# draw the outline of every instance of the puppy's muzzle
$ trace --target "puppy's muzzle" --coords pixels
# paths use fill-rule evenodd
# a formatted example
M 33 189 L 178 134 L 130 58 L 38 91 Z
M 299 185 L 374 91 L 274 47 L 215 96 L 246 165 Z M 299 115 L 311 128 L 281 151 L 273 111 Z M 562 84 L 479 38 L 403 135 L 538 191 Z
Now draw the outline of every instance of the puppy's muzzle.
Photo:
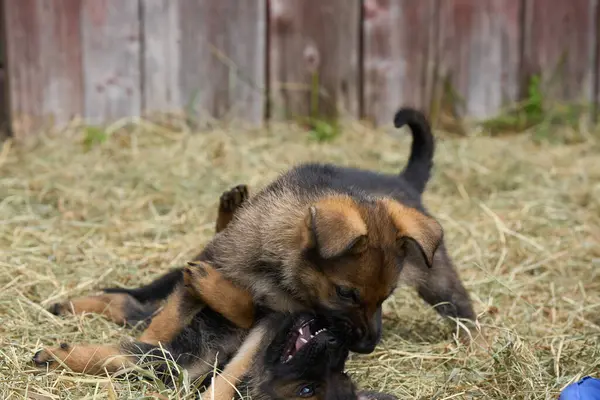
M 364 354 L 368 354 L 374 351 L 381 338 L 382 330 L 382 310 L 380 306 L 375 313 L 369 318 L 365 315 L 358 324 L 357 321 L 353 323 L 354 331 L 354 339 L 348 348 L 353 352 Z

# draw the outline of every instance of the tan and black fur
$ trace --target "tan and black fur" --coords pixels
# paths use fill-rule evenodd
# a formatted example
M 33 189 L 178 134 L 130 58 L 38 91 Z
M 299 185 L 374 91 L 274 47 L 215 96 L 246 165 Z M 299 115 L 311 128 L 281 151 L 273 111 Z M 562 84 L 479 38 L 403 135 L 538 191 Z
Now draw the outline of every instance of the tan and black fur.
M 348 353 L 346 345 L 345 331 L 325 320 L 319 322 L 328 330 L 311 341 L 312 347 L 295 356 L 292 362 L 282 363 L 282 353 L 285 349 L 287 336 L 297 328 L 299 323 L 316 317 L 304 314 L 290 315 L 271 313 L 250 331 L 237 327 L 210 308 L 205 308 L 194 316 L 190 323 L 170 342 L 164 343 L 160 347 L 154 342 L 143 341 L 125 342 L 115 346 L 62 344 L 58 347 L 35 353 L 34 362 L 54 369 L 63 363 L 77 371 L 98 374 L 106 371 L 112 373 L 138 365 L 152 365 L 156 372 L 166 380 L 171 382 L 173 371 L 164 360 L 168 358 L 186 369 L 193 380 L 210 373 L 214 366 L 210 361 L 217 362 L 219 367 L 225 366 L 222 375 L 217 375 L 208 391 L 216 399 L 228 399 L 248 394 L 254 399 L 264 400 L 301 398 L 328 399 L 395 400 L 393 396 L 381 393 L 365 391 L 357 392 L 353 383 L 343 370 Z M 168 274 L 137 290 L 138 300 L 129 294 L 121 293 L 115 294 L 116 298 L 125 300 L 110 304 L 98 299 L 104 295 L 78 298 L 71 305 L 71 312 L 80 313 L 87 312 L 100 313 L 117 323 L 123 323 L 125 316 L 139 316 L 139 309 L 152 310 L 164 293 L 155 291 L 151 296 L 152 290 L 168 284 L 171 279 Z M 247 188 L 239 186 L 225 193 L 221 198 L 219 217 L 226 210 L 232 214 L 247 196 Z M 69 303 L 62 303 L 51 308 L 58 312 Z M 227 224 L 217 225 L 217 233 Z M 314 393 L 307 397 L 307 387 Z M 238 196 L 243 189 L 246 194 Z M 127 307 L 137 303 L 131 310 Z M 215 270 L 206 272 L 218 274 Z
M 211 268 L 200 269 L 200 263 L 193 263 L 195 268 L 184 275 L 185 268 L 173 269 L 146 285 L 134 289 L 116 288 L 108 288 L 95 295 L 78 297 L 51 305 L 48 310 L 55 315 L 76 314 L 74 315 L 99 314 L 120 325 L 137 326 L 145 327 L 153 315 L 158 311 L 161 304 L 174 290 L 179 285 L 188 287 L 188 293 L 179 293 L 187 299 L 190 310 L 182 312 L 189 316 L 204 305 L 197 300 L 202 294 L 190 296 L 196 289 L 215 298 L 225 298 L 230 300 L 213 305 L 216 311 L 226 315 L 240 327 L 249 328 L 254 320 L 254 306 L 248 292 L 232 288 L 230 282 L 224 282 L 223 276 Z M 235 211 L 250 197 L 247 185 L 238 185 L 222 193 L 220 197 L 215 230 L 216 235 L 222 231 L 232 219 Z M 181 302 L 181 297 L 166 305 L 167 309 L 158 319 L 166 324 L 170 324 L 171 314 L 169 307 Z M 165 331 L 157 321 L 150 331 L 156 330 Z M 198 274 L 203 274 L 202 278 L 198 279 Z M 145 336 L 150 336 L 148 330 Z
M 319 322 L 328 330 L 314 338 L 290 360 L 283 361 L 289 336 L 304 322 L 317 317 L 310 314 L 298 314 L 270 313 L 249 331 L 238 328 L 210 309 L 206 309 L 197 315 L 194 319 L 175 340 L 160 347 L 140 342 L 123 342 L 118 349 L 109 346 L 71 345 L 64 344 L 48 353 L 36 355 L 38 364 L 44 364 L 51 368 L 59 366 L 54 357 L 62 361 L 77 360 L 76 367 L 89 373 L 116 372 L 135 366 L 146 367 L 152 366 L 156 374 L 169 383 L 178 378 L 177 371 L 166 363 L 165 359 L 174 361 L 186 369 L 192 381 L 200 379 L 194 386 L 206 397 L 221 400 L 244 397 L 259 400 L 320 399 L 377 400 L 397 400 L 393 396 L 376 392 L 358 391 L 348 375 L 344 372 L 348 351 L 346 346 L 345 331 L 326 321 Z M 220 372 L 211 378 L 215 360 Z M 202 359 L 208 355 L 214 355 L 215 359 Z
M 207 374 L 213 367 L 212 361 L 223 364 L 236 353 L 255 318 L 255 308 L 249 293 L 241 290 L 224 279 L 222 275 L 208 265 L 202 270 L 199 264 L 194 264 L 193 274 L 203 274 L 192 278 L 181 269 L 171 271 L 145 286 L 135 289 L 108 289 L 97 295 L 80 297 L 52 305 L 49 310 L 57 315 L 72 314 L 100 314 L 118 324 L 134 325 L 143 324 L 146 328 L 136 342 L 125 341 L 117 345 L 73 345 L 64 343 L 59 346 L 38 351 L 33 358 L 34 364 L 56 368 L 65 366 L 76 372 L 92 374 L 113 373 L 134 366 L 139 360 L 136 355 L 148 351 L 154 352 L 155 358 L 163 357 L 161 348 L 154 348 L 161 344 L 176 356 L 175 361 L 185 368 L 193 378 Z M 224 192 L 220 200 L 216 230 L 216 235 L 227 225 L 236 209 L 245 201 L 248 194 L 247 187 L 241 185 Z M 204 285 L 201 291 L 215 298 L 228 299 L 213 309 L 205 306 L 195 288 L 199 285 Z M 224 318 L 219 312 L 240 317 L 235 324 Z M 160 304 L 167 297 L 167 302 Z
M 346 331 L 315 315 L 301 313 L 293 314 L 271 313 L 257 323 L 243 345 L 259 340 L 257 350 L 253 353 L 252 362 L 242 365 L 244 372 L 239 380 L 234 379 L 240 376 L 237 372 L 236 358 L 241 354 L 237 354 L 226 367 L 223 375 L 216 377 L 206 392 L 208 396 L 215 392 L 219 399 L 229 399 L 241 395 L 256 400 L 326 399 L 331 400 L 397 400 L 394 396 L 376 392 L 358 391 L 350 378 L 344 371 L 348 353 Z M 324 330 L 310 339 L 290 358 L 286 357 L 290 342 L 297 340 L 294 335 L 299 326 L 316 325 L 315 329 Z M 228 376 L 234 378 L 229 382 L 225 381 Z M 247 351 L 242 346 L 240 353 Z M 249 340 L 254 334 L 256 339 Z M 241 360 L 249 358 L 241 356 Z M 236 383 L 234 388 L 230 383 Z

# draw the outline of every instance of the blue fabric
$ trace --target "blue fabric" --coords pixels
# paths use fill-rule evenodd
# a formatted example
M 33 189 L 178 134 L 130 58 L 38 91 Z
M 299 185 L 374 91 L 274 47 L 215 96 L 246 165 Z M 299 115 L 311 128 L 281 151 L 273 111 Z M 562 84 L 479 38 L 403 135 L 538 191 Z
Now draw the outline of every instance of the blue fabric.
M 573 383 L 566 387 L 560 395 L 559 400 L 600 400 L 600 379 L 590 377 L 586 377 L 578 382 Z

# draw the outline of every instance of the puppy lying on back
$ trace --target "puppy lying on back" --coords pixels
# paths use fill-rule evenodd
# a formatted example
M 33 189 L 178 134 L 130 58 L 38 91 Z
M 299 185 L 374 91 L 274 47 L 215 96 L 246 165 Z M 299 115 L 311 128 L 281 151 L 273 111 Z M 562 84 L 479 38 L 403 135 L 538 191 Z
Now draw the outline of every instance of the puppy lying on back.
M 358 391 L 349 377 L 344 372 L 348 352 L 346 335 L 347 331 L 311 314 L 295 314 L 271 313 L 259 321 L 246 337 L 246 331 L 236 327 L 212 310 L 206 308 L 174 341 L 165 345 L 161 348 L 140 342 L 121 343 L 119 359 L 115 359 L 98 354 L 90 358 L 87 346 L 63 345 L 54 350 L 58 358 L 87 356 L 79 362 L 85 362 L 91 371 L 104 368 L 114 371 L 138 365 L 142 367 L 151 365 L 157 375 L 167 382 L 177 379 L 173 366 L 166 363 L 165 358 L 174 361 L 188 370 L 191 379 L 202 379 L 204 375 L 198 375 L 198 371 L 209 375 L 213 368 L 212 359 L 198 359 L 198 354 L 205 355 L 207 347 L 216 355 L 222 372 L 212 379 L 213 383 L 202 394 L 203 398 L 213 398 L 217 400 L 248 398 L 255 400 L 319 399 L 376 400 L 394 400 L 393 396 L 374 392 Z M 35 355 L 38 365 L 45 363 L 51 368 L 57 366 L 48 353 Z M 220 351 L 229 352 L 229 356 L 220 356 Z M 252 352 L 254 347 L 259 349 L 249 357 L 247 352 Z M 239 365 L 240 359 L 243 366 L 240 374 Z M 238 350 L 234 356 L 232 351 Z
M 348 350 L 347 330 L 324 319 L 308 313 L 289 314 L 283 313 L 270 313 L 253 327 L 236 354 L 225 365 L 222 373 L 212 378 L 213 382 L 203 393 L 203 397 L 224 400 L 235 398 L 249 398 L 255 400 L 322 399 L 379 400 L 396 399 L 392 396 L 376 392 L 358 391 L 348 375 L 344 373 Z M 195 360 L 194 349 L 204 346 L 211 346 L 211 339 L 219 337 L 219 343 L 227 342 L 232 343 L 240 339 L 238 328 L 223 320 L 221 316 L 208 309 L 202 312 L 204 325 L 200 331 L 188 329 L 186 335 L 160 349 L 141 343 L 131 343 L 122 349 L 133 354 L 146 354 L 131 360 L 139 363 L 140 359 L 152 362 L 154 354 L 158 360 L 164 357 L 165 348 L 177 362 Z M 166 365 L 154 362 L 154 366 L 169 379 L 171 374 Z M 254 342 L 258 350 L 251 357 L 247 357 L 247 352 L 252 352 Z M 238 370 L 240 359 L 243 367 L 243 373 Z M 209 366 L 208 361 L 199 361 Z
M 363 391 L 358 392 L 350 378 L 344 372 L 345 363 L 349 352 L 348 347 L 347 332 L 319 317 L 309 314 L 301 313 L 290 315 L 274 313 L 261 320 L 252 330 L 249 337 L 258 333 L 263 335 L 256 355 L 251 365 L 234 390 L 225 380 L 231 367 L 235 362 L 235 357 L 225 369 L 224 374 L 215 378 L 213 385 L 206 390 L 205 395 L 218 394 L 218 399 L 231 399 L 235 393 L 257 400 L 286 399 L 332 399 L 365 400 L 369 399 L 390 400 L 396 397 L 380 393 Z M 245 351 L 243 346 L 239 352 Z
M 354 400 L 397 400 L 393 396 L 376 392 L 358 391 L 349 377 L 344 372 L 348 351 L 347 328 L 307 313 L 290 314 L 280 313 L 270 313 L 259 321 L 249 332 L 232 324 L 210 308 L 206 308 L 171 342 L 159 347 L 138 341 L 120 343 L 118 358 L 98 352 L 93 352 L 86 346 L 64 344 L 54 350 L 38 352 L 33 360 L 40 366 L 45 365 L 51 368 L 59 366 L 52 356 L 64 361 L 69 361 L 69 357 L 76 359 L 85 372 L 98 373 L 104 369 L 113 372 L 137 365 L 143 367 L 152 366 L 157 376 L 169 383 L 178 376 L 173 367 L 164 360 L 172 360 L 188 371 L 191 381 L 201 380 L 212 372 L 215 359 L 222 373 L 213 378 L 213 383 L 203 393 L 203 398 L 226 400 L 245 398 L 256 400 L 319 399 Z
M 395 400 L 393 396 L 380 393 L 364 391 L 357 392 L 353 383 L 344 372 L 345 362 L 348 355 L 347 336 L 348 330 L 324 318 L 305 313 L 294 314 L 274 313 L 262 318 L 250 332 L 238 327 L 210 308 L 205 308 L 170 342 L 158 346 L 137 341 L 120 343 L 118 351 L 120 356 L 116 357 L 88 346 L 64 344 L 55 349 L 38 352 L 34 357 L 35 363 L 53 368 L 57 366 L 54 357 L 67 362 L 76 362 L 84 372 L 97 373 L 105 369 L 114 372 L 136 364 L 140 366 L 151 365 L 156 373 L 169 383 L 173 379 L 173 369 L 164 359 L 172 360 L 187 370 L 192 381 L 201 378 L 212 371 L 216 360 L 220 369 L 225 368 L 222 376 L 217 376 L 214 383 L 203 396 L 209 397 L 214 393 L 216 400 L 227 400 L 241 396 L 259 400 L 282 399 L 302 399 Z M 137 289 L 133 293 L 145 293 L 147 297 L 143 302 L 128 294 L 107 294 L 105 299 L 120 299 L 104 308 L 102 313 L 118 323 L 126 321 L 131 324 L 142 319 L 148 319 L 157 308 L 157 300 L 162 296 L 159 289 L 152 294 L 152 289 L 163 287 L 168 278 Z M 223 230 L 235 209 L 247 198 L 243 187 L 236 187 L 223 194 L 220 204 L 217 231 Z M 98 298 L 94 296 L 55 306 L 65 310 L 80 311 L 87 305 L 103 303 Z M 235 370 L 239 361 L 251 361 L 241 374 Z M 249 359 L 246 353 L 253 343 L 258 343 L 258 351 Z M 223 294 L 228 297 L 237 295 L 232 292 Z M 242 378 L 235 382 L 235 376 Z

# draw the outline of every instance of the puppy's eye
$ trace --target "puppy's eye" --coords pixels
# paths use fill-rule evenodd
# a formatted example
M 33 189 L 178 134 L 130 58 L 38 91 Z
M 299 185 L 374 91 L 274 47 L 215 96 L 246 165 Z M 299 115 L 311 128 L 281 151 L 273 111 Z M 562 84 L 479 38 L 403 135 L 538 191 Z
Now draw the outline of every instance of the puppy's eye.
M 304 398 L 308 398 L 314 396 L 315 392 L 314 385 L 310 384 L 300 387 L 300 388 L 297 393 L 299 397 Z
M 339 298 L 343 299 L 343 300 L 355 302 L 357 303 L 359 300 L 359 296 L 356 290 L 357 289 L 342 286 L 336 285 L 336 292 Z

